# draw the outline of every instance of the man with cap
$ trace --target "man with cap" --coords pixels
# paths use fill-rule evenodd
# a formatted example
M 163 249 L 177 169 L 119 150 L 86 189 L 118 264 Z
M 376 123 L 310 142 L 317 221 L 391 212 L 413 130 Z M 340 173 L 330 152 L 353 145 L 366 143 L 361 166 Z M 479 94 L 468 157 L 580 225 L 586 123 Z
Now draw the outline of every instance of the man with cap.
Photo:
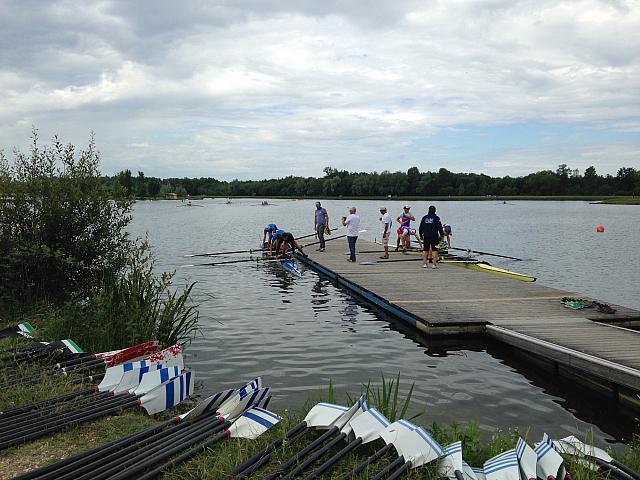
M 382 206 L 379 210 L 381 215 L 380 220 L 380 226 L 381 232 L 382 242 L 384 249 L 384 255 L 379 258 L 383 259 L 389 259 L 389 248 L 388 246 L 391 229 L 392 220 L 390 215 L 387 211 L 386 207 Z
M 403 208 L 403 212 L 396 219 L 399 224 L 399 227 L 397 231 L 397 243 L 395 251 L 398 251 L 402 240 L 403 244 L 403 253 L 406 253 L 407 247 L 404 241 L 405 237 L 404 235 L 406 226 L 406 229 L 410 229 L 410 225 L 411 221 L 416 221 L 415 217 L 410 213 L 410 206 L 406 205 Z

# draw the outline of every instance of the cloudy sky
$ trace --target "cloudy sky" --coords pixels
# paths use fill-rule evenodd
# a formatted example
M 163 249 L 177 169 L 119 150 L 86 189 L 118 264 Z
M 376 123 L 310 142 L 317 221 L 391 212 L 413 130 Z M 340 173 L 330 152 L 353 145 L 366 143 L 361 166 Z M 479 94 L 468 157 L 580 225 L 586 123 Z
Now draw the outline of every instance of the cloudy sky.
M 277 177 L 291 174 L 320 176 L 324 166 L 360 171 L 403 170 L 412 167 L 518 175 L 566 163 L 581 170 L 593 164 L 600 173 L 614 173 L 620 165 L 640 168 L 640 0 L 425 0 L 421 1 L 343 0 L 115 1 L 0 0 L 0 148 L 27 148 L 32 124 L 46 140 L 56 133 L 65 140 L 82 145 L 93 130 L 103 157 L 103 171 L 110 174 L 125 168 L 155 176 L 213 176 L 224 179 Z

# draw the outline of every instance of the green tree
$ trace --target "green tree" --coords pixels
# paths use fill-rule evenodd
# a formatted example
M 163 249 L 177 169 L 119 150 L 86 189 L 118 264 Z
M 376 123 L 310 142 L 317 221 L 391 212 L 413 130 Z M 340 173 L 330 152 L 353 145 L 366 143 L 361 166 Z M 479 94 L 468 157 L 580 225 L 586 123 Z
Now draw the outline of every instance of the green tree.
M 50 146 L 40 146 L 35 128 L 29 155 L 15 150 L 13 160 L 9 161 L 0 150 L 0 299 L 24 302 L 65 299 L 76 293 L 86 291 L 97 284 L 105 271 L 116 270 L 123 266 L 131 243 L 125 229 L 130 220 L 131 203 L 125 196 L 123 187 L 110 191 L 105 188 L 98 169 L 100 157 L 92 134 L 87 148 L 77 152 L 72 144 L 65 145 L 55 136 Z

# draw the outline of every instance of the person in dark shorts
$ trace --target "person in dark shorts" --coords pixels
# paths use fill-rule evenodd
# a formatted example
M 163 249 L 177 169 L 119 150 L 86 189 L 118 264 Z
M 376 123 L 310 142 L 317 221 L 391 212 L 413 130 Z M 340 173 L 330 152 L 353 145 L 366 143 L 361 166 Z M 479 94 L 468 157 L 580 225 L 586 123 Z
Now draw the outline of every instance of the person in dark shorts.
M 275 252 L 276 256 L 284 257 L 287 253 L 288 250 L 295 251 L 297 248 L 302 256 L 307 257 L 302 248 L 297 242 L 294 237 L 290 232 L 285 232 L 278 236 Z
M 433 270 L 437 268 L 438 255 L 438 251 L 436 247 L 440 240 L 445 235 L 440 218 L 436 214 L 436 207 L 432 205 L 428 209 L 428 214 L 423 217 L 420 223 L 419 230 L 419 235 L 423 242 L 423 250 L 422 254 L 423 262 L 423 268 L 427 268 L 429 257 L 431 257 Z

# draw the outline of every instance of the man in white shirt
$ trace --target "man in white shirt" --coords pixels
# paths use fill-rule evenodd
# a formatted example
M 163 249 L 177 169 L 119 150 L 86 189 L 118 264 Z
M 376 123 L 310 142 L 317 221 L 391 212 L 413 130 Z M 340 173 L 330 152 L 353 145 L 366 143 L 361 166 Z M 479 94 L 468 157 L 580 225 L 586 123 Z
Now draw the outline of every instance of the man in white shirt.
M 380 207 L 380 214 L 382 215 L 380 219 L 380 226 L 382 239 L 382 243 L 384 247 L 384 255 L 379 258 L 383 259 L 389 259 L 389 248 L 388 246 L 391 229 L 392 219 L 390 215 L 387 211 L 386 207 Z
M 359 231 L 360 217 L 356 213 L 356 207 L 350 207 L 349 211 L 349 215 L 346 217 L 342 217 L 342 224 L 347 227 L 347 234 L 346 232 L 349 247 L 350 255 L 349 262 L 356 262 L 355 247 Z

